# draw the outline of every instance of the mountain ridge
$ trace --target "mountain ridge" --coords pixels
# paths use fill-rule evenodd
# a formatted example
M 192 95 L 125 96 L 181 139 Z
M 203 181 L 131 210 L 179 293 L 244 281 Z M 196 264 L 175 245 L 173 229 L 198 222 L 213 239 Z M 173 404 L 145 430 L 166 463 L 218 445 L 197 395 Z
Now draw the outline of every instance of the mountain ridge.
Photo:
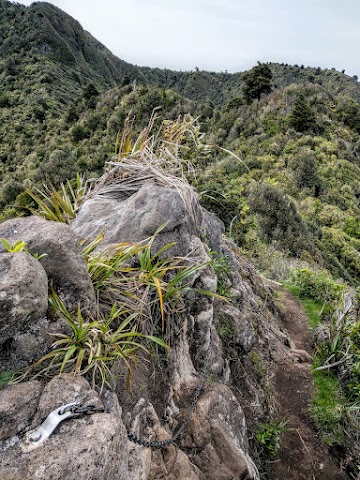
M 6 230 L 6 219 L 28 215 L 38 207 L 35 199 L 46 183 L 45 203 L 49 206 L 59 187 L 71 197 L 86 178 L 91 183 L 109 167 L 109 160 L 157 159 L 184 160 L 188 177 L 204 208 L 220 217 L 235 244 L 212 245 L 206 228 L 198 231 L 204 250 L 211 248 L 209 265 L 217 275 L 217 292 L 231 299 L 241 309 L 250 291 L 240 292 L 239 264 L 229 272 L 229 261 L 236 251 L 246 267 L 246 281 L 260 292 L 255 303 L 250 302 L 246 313 L 233 313 L 236 327 L 234 331 L 227 302 L 219 315 L 217 329 L 227 352 L 234 378 L 247 382 L 256 377 L 266 393 L 269 387 L 262 357 L 247 351 L 248 339 L 259 333 L 258 311 L 266 312 L 263 323 L 266 364 L 273 361 L 273 341 L 278 341 L 279 348 L 294 350 L 290 339 L 285 337 L 275 324 L 268 330 L 271 314 L 281 315 L 281 306 L 272 286 L 254 281 L 248 260 L 267 278 L 284 283 L 310 308 L 311 321 L 322 328 L 313 332 L 315 340 L 314 362 L 320 371 L 313 376 L 315 388 L 311 417 L 328 443 L 342 457 L 341 462 L 356 474 L 359 463 L 357 406 L 360 399 L 359 307 L 360 253 L 360 88 L 357 78 L 335 70 L 273 63 L 259 64 L 248 71 L 234 74 L 199 71 L 185 72 L 134 66 L 117 58 L 71 17 L 49 3 L 37 2 L 29 7 L 0 0 L 0 222 L 8 241 L 3 248 L 12 250 L 19 239 L 13 229 Z M 264 412 L 266 436 L 283 424 Z M 158 207 L 148 207 L 145 193 L 138 202 L 157 219 Z M 162 135 L 165 140 L 162 149 L 149 150 Z M 174 215 L 182 226 L 181 208 L 175 208 Z M 9 220 L 26 224 L 35 217 Z M 248 378 L 244 377 L 242 358 L 247 362 Z M 276 338 L 266 338 L 273 327 L 277 331 Z M 247 325 L 248 315 L 254 315 L 254 323 Z M 256 443 L 257 434 L 254 426 L 251 440 Z M 191 229 L 183 237 L 191 239 Z M 181 247 L 183 238 L 175 237 Z M 41 256 L 45 248 L 34 253 Z M 16 261 L 18 253 L 11 253 Z

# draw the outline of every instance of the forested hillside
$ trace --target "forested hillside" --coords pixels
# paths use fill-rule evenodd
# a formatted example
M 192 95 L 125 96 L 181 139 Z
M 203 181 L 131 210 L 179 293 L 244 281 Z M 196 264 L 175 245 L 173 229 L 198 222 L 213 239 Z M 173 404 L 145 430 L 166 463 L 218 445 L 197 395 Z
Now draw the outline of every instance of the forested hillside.
M 125 121 L 130 119 L 135 133 L 146 125 L 155 108 L 160 126 L 162 119 L 173 120 L 180 115 L 189 114 L 198 118 L 200 130 L 206 133 L 203 143 L 231 150 L 238 158 L 215 148 L 205 157 L 192 159 L 200 168 L 197 176 L 199 192 L 203 191 L 203 202 L 221 216 L 229 226 L 232 219 L 238 242 L 252 253 L 257 242 L 277 245 L 276 249 L 288 255 L 317 263 L 351 283 L 356 283 L 360 277 L 359 187 L 360 107 L 357 101 L 360 89 L 356 79 L 335 71 L 275 64 L 259 65 L 242 74 L 183 72 L 135 67 L 116 58 L 70 17 L 52 5 L 39 2 L 28 8 L 2 1 L 1 6 L 0 130 L 1 140 L 0 204 L 5 210 L 15 202 L 26 206 L 29 198 L 21 192 L 33 185 L 40 185 L 46 177 L 56 186 L 82 172 L 88 177 L 101 173 L 104 163 L 115 154 L 117 135 L 122 131 Z
M 198 71 L 182 72 L 134 66 L 117 58 L 80 26 L 78 22 L 51 4 L 38 1 L 29 7 L 0 0 L 0 220 L 27 215 L 36 204 L 30 194 L 47 182 L 54 189 L 69 180 L 73 186 L 77 173 L 88 179 L 100 176 L 105 164 L 115 156 L 137 147 L 134 139 L 150 121 L 171 140 L 171 129 L 178 118 L 185 119 L 181 149 L 196 172 L 188 179 L 196 189 L 204 206 L 218 215 L 225 224 L 227 233 L 265 276 L 290 284 L 317 303 L 319 317 L 329 322 L 347 291 L 357 298 L 360 273 L 360 86 L 357 79 L 335 69 L 271 63 L 257 65 L 247 72 L 233 74 Z M 353 325 L 341 330 L 336 322 L 327 332 L 327 341 L 340 340 L 333 353 L 330 348 L 323 356 L 340 367 L 334 371 L 333 385 L 343 407 L 357 405 L 360 400 L 360 368 L 359 327 Z M 332 422 L 319 418 L 319 428 L 328 429 L 333 443 L 346 450 L 351 442 L 336 436 L 334 432 L 344 419 L 333 415 Z M 129 145 L 119 145 L 124 137 Z

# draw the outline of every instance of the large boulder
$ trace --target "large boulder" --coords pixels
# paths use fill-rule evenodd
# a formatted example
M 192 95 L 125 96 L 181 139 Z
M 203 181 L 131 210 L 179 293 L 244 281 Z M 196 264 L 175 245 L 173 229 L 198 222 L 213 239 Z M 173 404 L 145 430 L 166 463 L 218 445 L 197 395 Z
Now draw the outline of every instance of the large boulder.
M 0 254 L 0 345 L 9 339 L 13 337 L 20 331 L 25 329 L 28 324 L 33 324 L 40 319 L 45 316 L 48 306 L 48 281 L 46 273 L 42 265 L 29 254 L 24 252 L 16 253 L 4 253 Z
M 199 399 L 194 413 L 181 441 L 181 448 L 189 453 L 187 458 L 202 471 L 207 480 L 232 480 L 236 478 L 241 478 L 255 480 L 259 479 L 258 471 L 249 455 L 248 448 L 248 437 L 245 418 L 242 408 L 228 386 L 220 384 Z
M 48 276 L 50 283 L 65 302 L 68 308 L 75 309 L 79 302 L 83 308 L 93 310 L 96 306 L 96 300 L 94 291 L 81 250 L 80 239 L 68 225 L 58 222 L 48 221 L 36 216 L 12 219 L 0 224 L 0 237 L 5 238 L 12 244 L 21 239 L 27 243 L 27 247 L 31 254 L 45 255 L 40 261 Z M 4 248 L 0 244 L 0 253 Z
M 126 241 L 135 243 L 150 237 L 157 231 L 160 226 L 166 224 L 161 232 L 159 247 L 170 242 L 176 242 L 176 246 L 172 251 L 172 255 L 187 255 L 192 249 L 194 235 L 200 237 L 202 213 L 200 205 L 194 201 L 194 194 L 190 187 L 182 191 L 152 183 L 144 183 L 137 191 L 128 197 L 115 199 L 100 194 L 96 194 L 82 205 L 72 226 L 82 238 L 92 239 L 104 229 L 105 237 L 101 247 Z
M 101 403 L 96 393 L 90 389 L 89 385 L 83 378 L 75 378 L 71 375 L 64 375 L 59 378 L 53 379 L 45 388 L 40 400 L 34 396 L 38 403 L 37 411 L 30 427 L 31 415 L 23 413 L 24 407 L 20 411 L 9 408 L 8 418 L 2 419 L 7 425 L 12 420 L 17 427 L 8 432 L 9 438 L 0 442 L 1 459 L 0 476 L 1 480 L 31 480 L 36 479 L 45 480 L 128 480 L 128 443 L 126 431 L 121 419 L 110 414 L 104 413 L 98 413 L 91 415 L 70 418 L 60 424 L 47 440 L 35 448 L 28 448 L 26 430 L 36 428 L 52 410 L 62 405 L 73 401 L 78 394 L 85 403 L 92 403 L 99 406 Z M 0 393 L 0 403 L 11 405 L 11 399 L 17 391 L 20 395 L 27 388 L 22 385 L 18 385 L 14 387 L 9 387 Z M 26 428 L 23 421 L 27 415 L 28 420 Z
M 41 382 L 35 381 L 31 381 L 21 384 L 8 386 L 8 387 L 0 392 L 0 441 L 13 437 L 26 429 L 35 415 L 42 390 Z

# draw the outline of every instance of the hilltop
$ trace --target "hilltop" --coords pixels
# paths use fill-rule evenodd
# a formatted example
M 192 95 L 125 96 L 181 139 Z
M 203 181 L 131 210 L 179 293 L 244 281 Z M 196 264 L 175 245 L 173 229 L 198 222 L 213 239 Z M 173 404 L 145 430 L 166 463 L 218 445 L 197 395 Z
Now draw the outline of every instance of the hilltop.
M 108 168 L 107 162 L 130 157 L 146 145 L 150 130 L 166 140 L 182 157 L 187 166 L 181 173 L 198 193 L 201 205 L 221 219 L 233 245 L 211 253 L 222 295 L 235 288 L 234 278 L 222 284 L 228 273 L 228 258 L 234 248 L 243 263 L 250 262 L 267 278 L 283 283 L 307 304 L 315 326 L 322 322 L 320 332 L 314 331 L 314 362 L 325 375 L 317 377 L 314 421 L 331 447 L 347 465 L 357 461 L 352 449 L 356 442 L 353 424 L 349 423 L 359 401 L 359 327 L 357 318 L 360 274 L 360 86 L 357 78 L 335 69 L 273 63 L 259 64 L 248 71 L 233 74 L 199 71 L 184 72 L 136 66 L 119 59 L 67 14 L 49 3 L 37 2 L 28 7 L 0 0 L 0 221 L 27 216 L 38 207 L 34 198 L 47 182 L 48 194 L 61 186 L 68 192 L 87 181 L 91 183 Z M 280 319 L 281 329 L 286 328 L 274 283 L 267 291 L 258 278 L 252 285 L 251 268 L 246 267 L 246 281 L 258 292 L 256 301 L 270 318 Z M 222 325 L 222 309 L 219 322 L 224 348 L 231 359 L 240 355 L 226 320 Z M 198 226 L 197 235 L 206 249 L 210 247 L 202 226 Z M 262 364 L 254 353 L 251 364 L 261 378 Z M 271 362 L 271 344 L 262 353 Z M 334 404 L 323 406 L 326 398 L 332 397 Z M 312 381 L 309 368 L 306 373 L 307 385 Z M 305 324 L 305 316 L 301 312 L 301 326 Z M 232 371 L 235 382 L 240 373 Z M 290 340 L 282 340 L 295 349 Z M 291 299 L 292 312 L 297 308 Z

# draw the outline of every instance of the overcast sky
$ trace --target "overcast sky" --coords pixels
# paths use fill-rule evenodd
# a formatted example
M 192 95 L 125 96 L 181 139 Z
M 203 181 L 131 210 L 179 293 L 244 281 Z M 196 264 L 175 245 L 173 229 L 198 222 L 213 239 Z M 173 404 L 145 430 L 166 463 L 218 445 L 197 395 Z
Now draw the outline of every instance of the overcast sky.
M 360 75 L 360 0 L 163 0 L 52 0 L 51 3 L 59 7 L 78 20 L 82 26 L 120 58 L 134 64 L 182 70 L 191 70 L 197 67 L 204 70 L 237 72 L 244 70 L 256 64 L 257 60 L 330 68 L 343 69 L 350 75 Z M 21 4 L 31 5 L 31 0 L 18 0 Z

